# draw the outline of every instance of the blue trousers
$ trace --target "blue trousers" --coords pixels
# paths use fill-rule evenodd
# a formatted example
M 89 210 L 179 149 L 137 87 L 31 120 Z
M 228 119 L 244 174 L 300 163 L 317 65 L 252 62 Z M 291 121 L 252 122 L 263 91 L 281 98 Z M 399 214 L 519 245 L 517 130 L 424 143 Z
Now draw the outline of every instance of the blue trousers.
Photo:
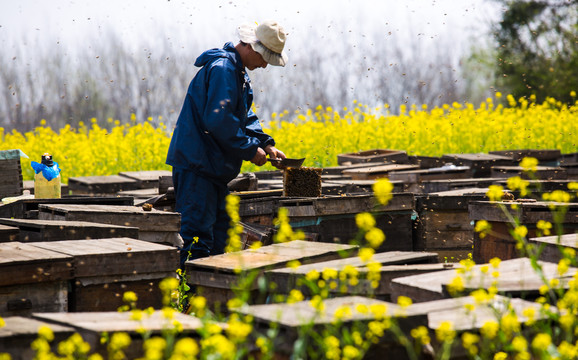
M 184 242 L 183 247 L 180 251 L 181 267 L 184 268 L 184 264 L 187 258 L 191 260 L 224 253 L 228 236 L 227 232 L 230 226 L 230 218 L 226 211 L 226 197 L 229 193 L 227 185 L 214 182 L 189 170 L 173 168 L 173 181 L 176 200 L 175 211 L 181 213 L 181 227 L 180 234 Z

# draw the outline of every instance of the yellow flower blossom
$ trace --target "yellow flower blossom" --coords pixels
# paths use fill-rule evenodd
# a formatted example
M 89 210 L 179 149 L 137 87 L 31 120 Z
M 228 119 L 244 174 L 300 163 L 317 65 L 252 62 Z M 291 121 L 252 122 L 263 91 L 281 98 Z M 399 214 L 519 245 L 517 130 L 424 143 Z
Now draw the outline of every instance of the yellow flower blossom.
M 373 188 L 373 192 L 376 198 L 380 204 L 385 205 L 392 199 L 393 184 L 386 178 L 382 178 L 374 183 Z
M 491 201 L 498 201 L 502 199 L 503 193 L 503 187 L 499 185 L 490 185 L 488 188 L 488 193 L 487 191 L 486 195 L 490 200 Z
M 357 227 L 362 230 L 364 231 L 368 231 L 373 228 L 375 227 L 376 223 L 374 218 L 371 214 L 366 212 L 361 212 L 363 213 L 358 213 L 355 218 Z
M 450 321 L 443 321 L 435 331 L 436 333 L 436 338 L 441 342 L 449 342 L 453 340 L 455 338 L 456 334 Z
M 521 161 L 519 165 L 526 171 L 533 172 L 537 171 L 538 161 L 536 158 L 530 157 L 524 157 Z

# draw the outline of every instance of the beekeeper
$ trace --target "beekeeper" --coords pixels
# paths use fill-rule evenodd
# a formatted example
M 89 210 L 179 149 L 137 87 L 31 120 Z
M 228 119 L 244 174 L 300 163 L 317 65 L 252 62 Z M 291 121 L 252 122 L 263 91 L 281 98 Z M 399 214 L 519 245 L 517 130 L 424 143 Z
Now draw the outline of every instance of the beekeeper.
M 285 66 L 288 57 L 284 51 L 286 33 L 276 21 L 267 21 L 260 24 L 243 25 L 238 28 L 240 42 L 236 45 L 228 41 L 223 48 L 207 50 L 196 59 L 194 66 L 201 67 L 190 83 L 172 136 L 166 162 L 173 167 L 173 180 L 176 199 L 176 211 L 182 214 L 180 235 L 185 242 L 181 250 L 181 267 L 187 258 L 194 259 L 224 253 L 230 219 L 225 209 L 226 199 L 228 192 L 227 183 L 239 175 L 243 159 L 261 167 L 266 163 L 268 154 L 271 159 L 285 159 L 285 154 L 276 148 L 274 139 L 263 132 L 257 116 L 251 109 L 253 101 L 253 92 L 247 71 L 269 66 Z

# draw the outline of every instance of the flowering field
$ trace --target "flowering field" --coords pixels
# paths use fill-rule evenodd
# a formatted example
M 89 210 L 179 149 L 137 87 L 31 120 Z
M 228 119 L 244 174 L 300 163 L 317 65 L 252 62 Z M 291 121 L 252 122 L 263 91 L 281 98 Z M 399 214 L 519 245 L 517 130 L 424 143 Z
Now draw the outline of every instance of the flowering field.
M 356 101 L 352 109 L 345 108 L 338 110 L 326 107 L 273 114 L 266 131 L 274 137 L 278 147 L 289 157 L 306 157 L 305 166 L 325 167 L 337 165 L 337 154 L 380 148 L 385 149 L 405 150 L 411 155 L 436 156 L 452 153 L 476 153 L 507 149 L 559 149 L 564 153 L 577 152 L 578 105 L 569 107 L 551 99 L 541 104 L 523 99 L 517 101 L 510 96 L 506 97 L 507 106 L 495 103 L 503 98 L 498 92 L 495 99 L 490 99 L 476 107 L 472 104 L 453 104 L 431 109 L 424 106 L 401 107 L 395 116 L 387 105 L 379 108 L 370 108 Z M 140 122 L 134 116 L 126 125 L 117 120 L 99 121 L 95 118 L 75 129 L 68 126 L 61 129 L 52 129 L 44 119 L 35 130 L 24 134 L 0 127 L 0 150 L 20 149 L 31 158 L 22 161 L 24 179 L 33 179 L 33 171 L 29 164 L 30 160 L 39 161 L 42 153 L 50 152 L 62 169 L 63 182 L 74 176 L 108 175 L 126 171 L 171 169 L 164 163 L 170 140 L 170 132 L 160 119 L 150 119 Z M 246 161 L 242 171 L 255 171 L 259 168 Z

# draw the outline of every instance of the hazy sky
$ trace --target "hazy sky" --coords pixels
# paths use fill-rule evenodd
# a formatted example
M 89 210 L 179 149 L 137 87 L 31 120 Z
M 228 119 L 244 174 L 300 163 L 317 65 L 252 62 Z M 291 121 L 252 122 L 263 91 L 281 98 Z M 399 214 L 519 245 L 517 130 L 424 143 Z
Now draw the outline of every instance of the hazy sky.
M 276 1 L 268 0 L 235 1 L 115 0 L 84 1 L 79 0 L 0 0 L 0 41 L 4 54 L 9 55 L 10 49 L 25 43 L 29 46 L 64 46 L 81 51 L 89 49 L 92 42 L 111 34 L 122 38 L 127 46 L 150 46 L 167 39 L 177 46 L 186 48 L 188 39 L 194 38 L 207 47 L 221 46 L 224 41 L 235 40 L 235 27 L 242 22 L 255 22 L 265 19 L 277 19 L 289 33 L 288 50 L 302 41 L 311 41 L 311 31 L 321 35 L 315 38 L 320 46 L 333 45 L 343 39 L 362 42 L 374 37 L 374 32 L 385 33 L 401 41 L 420 39 L 435 44 L 441 38 L 450 39 L 459 48 L 471 35 L 479 36 L 481 29 L 486 29 L 489 21 L 495 17 L 498 10 L 495 3 L 490 0 L 365 0 L 337 0 L 327 1 L 305 0 Z

